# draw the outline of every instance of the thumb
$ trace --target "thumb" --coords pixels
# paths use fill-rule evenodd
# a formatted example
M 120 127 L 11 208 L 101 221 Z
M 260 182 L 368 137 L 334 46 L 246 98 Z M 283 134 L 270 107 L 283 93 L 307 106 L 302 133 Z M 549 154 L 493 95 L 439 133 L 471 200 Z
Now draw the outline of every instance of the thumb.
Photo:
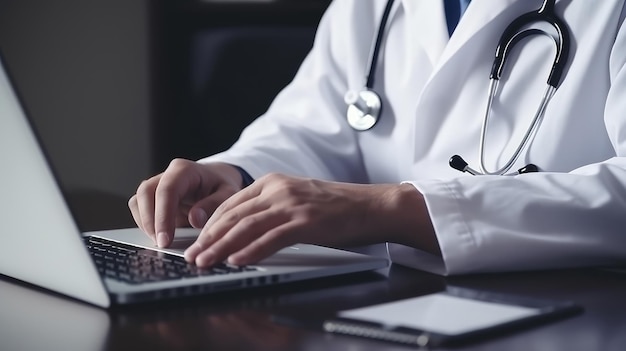
M 198 201 L 189 209 L 188 220 L 192 227 L 196 228 L 200 228 L 204 227 L 210 217 L 219 206 L 223 202 L 235 193 L 233 190 L 221 189 L 216 192 Z

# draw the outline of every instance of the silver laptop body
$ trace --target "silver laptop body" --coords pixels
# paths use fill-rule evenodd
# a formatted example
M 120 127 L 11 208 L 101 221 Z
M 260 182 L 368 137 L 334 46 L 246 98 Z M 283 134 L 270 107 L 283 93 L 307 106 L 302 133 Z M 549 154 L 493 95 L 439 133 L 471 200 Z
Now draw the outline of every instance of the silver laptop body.
M 232 274 L 197 276 L 181 279 L 134 284 L 117 281 L 100 274 L 85 246 L 83 238 L 87 236 L 99 237 L 158 251 L 157 255 L 171 254 L 181 256 L 184 249 L 199 233 L 193 229 L 177 229 L 175 242 L 169 250 L 158 250 L 147 236 L 136 228 L 81 233 L 72 214 L 51 167 L 13 87 L 0 55 L 0 274 L 8 276 L 104 307 L 112 305 L 246 288 L 327 276 L 379 269 L 388 266 L 387 259 L 311 245 L 298 245 L 287 248 L 253 266 L 252 270 Z

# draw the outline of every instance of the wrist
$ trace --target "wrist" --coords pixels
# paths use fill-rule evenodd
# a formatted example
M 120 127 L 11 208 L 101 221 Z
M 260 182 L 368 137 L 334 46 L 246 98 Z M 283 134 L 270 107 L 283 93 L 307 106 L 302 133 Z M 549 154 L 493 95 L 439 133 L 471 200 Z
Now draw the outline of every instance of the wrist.
M 440 255 L 440 249 L 423 195 L 412 185 L 406 183 L 386 186 L 382 198 L 383 214 L 378 218 L 383 218 L 384 222 L 378 230 L 381 230 L 387 237 L 386 241 L 401 244 L 412 247 L 435 254 Z

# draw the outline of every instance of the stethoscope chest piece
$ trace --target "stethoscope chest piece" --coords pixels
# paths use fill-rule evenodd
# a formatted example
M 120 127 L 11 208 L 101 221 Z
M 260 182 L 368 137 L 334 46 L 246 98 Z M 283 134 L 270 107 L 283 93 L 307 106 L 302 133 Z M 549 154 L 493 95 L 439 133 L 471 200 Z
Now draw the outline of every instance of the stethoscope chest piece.
M 368 89 L 364 89 L 359 92 L 353 91 L 348 91 L 343 98 L 348 106 L 347 113 L 347 119 L 350 126 L 356 130 L 361 131 L 365 131 L 371 129 L 378 121 L 381 111 L 381 99 L 376 93 Z

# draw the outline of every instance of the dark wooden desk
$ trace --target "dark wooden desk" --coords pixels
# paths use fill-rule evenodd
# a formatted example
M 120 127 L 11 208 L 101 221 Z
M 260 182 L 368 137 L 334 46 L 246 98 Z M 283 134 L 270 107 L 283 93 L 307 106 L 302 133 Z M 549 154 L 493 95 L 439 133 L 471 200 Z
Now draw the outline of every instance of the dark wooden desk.
M 585 312 L 571 318 L 468 345 L 456 350 L 626 350 L 626 275 L 593 270 L 564 271 L 463 277 L 448 279 L 393 265 L 386 276 L 371 273 L 264 288 L 242 292 L 200 297 L 189 299 L 103 310 L 33 288 L 4 277 L 0 277 L 0 349 L 7 350 L 235 350 L 411 350 L 405 346 L 341 336 L 328 335 L 321 332 L 284 326 L 272 321 L 272 315 L 285 313 L 312 314 L 356 307 L 429 293 L 443 289 L 449 285 L 519 294 L 541 298 L 574 300 L 584 306 Z

